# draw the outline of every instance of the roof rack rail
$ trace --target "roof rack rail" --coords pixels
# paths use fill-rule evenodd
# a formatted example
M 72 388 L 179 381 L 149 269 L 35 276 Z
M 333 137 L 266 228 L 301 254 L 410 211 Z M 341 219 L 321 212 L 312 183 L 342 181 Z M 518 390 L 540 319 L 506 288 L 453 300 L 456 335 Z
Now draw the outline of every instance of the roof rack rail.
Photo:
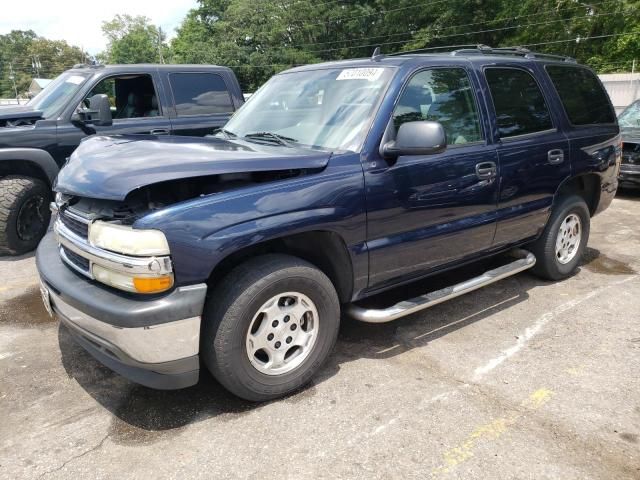
M 473 48 L 464 48 L 455 50 L 451 52 L 451 56 L 464 55 L 471 55 L 475 54 L 480 55 L 507 55 L 520 56 L 529 59 L 542 59 L 546 58 L 571 63 L 577 63 L 576 59 L 568 56 L 556 55 L 537 52 L 534 52 L 526 48 L 518 46 L 510 47 L 502 47 L 494 48 L 484 45 L 478 45 Z
M 421 53 L 425 53 L 440 50 L 446 50 L 468 48 L 475 48 L 479 45 L 473 44 L 469 44 L 467 45 L 453 45 L 423 48 L 405 51 L 400 51 L 386 54 L 386 56 L 399 56 L 407 54 Z
M 106 65 L 102 64 L 100 64 L 94 63 L 90 64 L 82 63 L 77 63 L 79 64 L 74 64 L 72 68 L 76 69 L 81 68 L 102 68 Z

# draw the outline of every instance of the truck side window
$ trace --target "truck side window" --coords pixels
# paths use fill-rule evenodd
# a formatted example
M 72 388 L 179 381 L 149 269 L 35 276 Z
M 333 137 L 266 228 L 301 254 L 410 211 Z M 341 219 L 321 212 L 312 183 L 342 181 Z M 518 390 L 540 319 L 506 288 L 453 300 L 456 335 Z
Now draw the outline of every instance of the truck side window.
M 554 85 L 571 123 L 577 126 L 581 125 L 606 124 L 615 123 L 616 119 L 606 93 L 595 75 L 586 68 L 560 65 L 548 65 L 546 69 Z
M 502 138 L 545 131 L 553 128 L 549 111 L 543 95 L 536 81 L 531 74 L 523 70 L 511 68 L 486 68 L 485 74 L 494 104 L 500 137 Z
M 176 73 L 169 76 L 174 99 L 177 116 L 204 115 L 222 113 L 228 113 L 233 111 L 233 106 L 229 92 L 223 79 L 220 75 L 208 73 Z
M 123 119 L 149 117 L 153 117 L 161 115 L 156 94 L 151 76 L 145 74 L 141 75 L 135 74 L 133 75 L 126 75 L 109 77 L 102 80 L 97 84 L 85 98 L 84 102 L 84 106 L 88 108 L 89 100 L 93 95 L 100 94 L 106 94 L 110 101 L 113 119 Z
M 447 135 L 447 144 L 461 144 L 480 141 L 482 137 L 478 113 L 471 86 L 466 71 L 460 68 L 435 68 L 416 73 L 410 80 L 400 98 L 393 114 L 394 125 L 396 129 L 403 123 L 411 121 L 435 121 L 441 123 Z

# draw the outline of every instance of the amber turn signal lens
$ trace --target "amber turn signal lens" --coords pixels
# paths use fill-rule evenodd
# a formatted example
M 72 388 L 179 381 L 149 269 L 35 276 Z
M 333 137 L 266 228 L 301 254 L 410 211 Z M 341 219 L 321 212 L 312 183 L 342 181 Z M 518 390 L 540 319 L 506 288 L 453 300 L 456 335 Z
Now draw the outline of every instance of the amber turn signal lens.
M 142 293 L 158 293 L 167 290 L 173 286 L 173 275 L 166 275 L 165 276 L 155 277 L 133 277 L 133 284 L 137 292 Z

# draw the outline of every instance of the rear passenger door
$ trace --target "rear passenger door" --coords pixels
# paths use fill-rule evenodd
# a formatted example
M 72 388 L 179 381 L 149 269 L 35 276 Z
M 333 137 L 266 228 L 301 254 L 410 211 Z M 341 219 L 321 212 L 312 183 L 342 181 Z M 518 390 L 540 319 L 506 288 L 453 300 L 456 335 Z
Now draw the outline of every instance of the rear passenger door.
M 511 65 L 500 65 L 485 67 L 484 72 L 494 111 L 494 133 L 498 148 L 500 180 L 496 232 L 494 240 L 494 247 L 502 247 L 534 237 L 544 228 L 555 193 L 562 181 L 570 175 L 569 143 L 559 124 L 560 120 L 550 107 L 550 99 L 544 93 L 531 67 L 520 63 Z
M 168 74 L 168 80 L 175 108 L 175 116 L 172 121 L 174 135 L 203 136 L 212 133 L 215 129 L 223 126 L 227 122 L 234 110 L 232 99 L 224 79 L 221 75 L 211 72 L 182 72 Z

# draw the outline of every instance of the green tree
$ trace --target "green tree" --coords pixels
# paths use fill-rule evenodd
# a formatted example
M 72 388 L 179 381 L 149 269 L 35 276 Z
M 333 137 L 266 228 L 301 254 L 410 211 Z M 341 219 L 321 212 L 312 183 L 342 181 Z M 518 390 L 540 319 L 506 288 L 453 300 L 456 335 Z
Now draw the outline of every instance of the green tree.
M 169 53 L 165 43 L 166 35 L 156 26 L 150 23 L 150 19 L 143 16 L 134 16 L 126 15 L 117 15 L 110 21 L 103 22 L 102 30 L 108 42 L 106 51 L 100 54 L 98 58 L 106 63 L 162 63 Z

